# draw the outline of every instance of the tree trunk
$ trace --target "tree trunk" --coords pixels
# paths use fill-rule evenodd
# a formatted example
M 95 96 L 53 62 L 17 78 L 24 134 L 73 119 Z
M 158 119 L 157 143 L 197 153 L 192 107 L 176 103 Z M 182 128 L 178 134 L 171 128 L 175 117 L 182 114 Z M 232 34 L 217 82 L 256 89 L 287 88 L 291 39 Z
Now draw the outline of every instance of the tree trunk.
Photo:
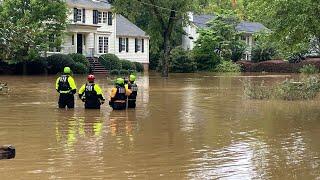
M 170 38 L 168 34 L 168 33 L 165 32 L 164 35 L 164 47 L 163 45 L 164 51 L 164 56 L 162 58 L 162 77 L 168 77 L 169 65 L 170 49 Z
M 22 71 L 23 75 L 27 75 L 27 63 L 25 60 L 22 65 L 23 67 L 22 66 Z
M 162 77 L 168 77 L 169 70 L 169 66 L 170 50 L 170 39 L 174 26 L 176 19 L 176 13 L 173 7 L 172 10 L 170 13 L 170 15 L 166 29 L 162 32 L 164 32 L 163 36 L 164 35 L 163 47 L 164 49 L 164 56 L 162 59 L 162 63 L 163 67 L 162 72 Z

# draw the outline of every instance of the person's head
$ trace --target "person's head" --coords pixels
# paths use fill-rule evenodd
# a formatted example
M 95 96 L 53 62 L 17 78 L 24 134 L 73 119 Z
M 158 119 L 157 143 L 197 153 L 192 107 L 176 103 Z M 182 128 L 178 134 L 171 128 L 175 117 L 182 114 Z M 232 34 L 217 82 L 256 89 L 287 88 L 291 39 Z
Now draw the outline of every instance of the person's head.
M 129 80 L 131 82 L 137 81 L 136 80 L 136 76 L 134 75 L 130 75 Z
M 95 77 L 94 75 L 90 74 L 90 76 L 89 74 L 87 78 L 89 83 L 94 83 Z
M 71 74 L 71 70 L 70 67 L 64 67 L 64 74 Z
M 117 78 L 116 81 L 116 85 L 122 86 L 123 84 L 124 86 L 124 79 L 122 78 Z

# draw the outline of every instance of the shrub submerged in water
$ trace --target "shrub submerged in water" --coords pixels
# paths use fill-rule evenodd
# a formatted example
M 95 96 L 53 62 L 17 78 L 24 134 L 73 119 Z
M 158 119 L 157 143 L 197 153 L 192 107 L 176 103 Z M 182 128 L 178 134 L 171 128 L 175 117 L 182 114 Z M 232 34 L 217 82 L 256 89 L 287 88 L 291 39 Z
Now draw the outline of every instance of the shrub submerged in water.
M 222 63 L 218 65 L 217 66 L 215 69 L 216 72 L 241 72 L 241 66 L 238 64 L 234 63 L 231 61 L 222 61 Z
M 263 84 L 265 83 L 262 83 L 258 85 L 253 84 L 249 81 L 245 81 L 244 84 L 244 92 L 246 97 L 250 99 L 279 99 L 292 101 L 295 100 L 308 100 L 312 99 L 316 97 L 320 89 L 320 81 L 318 76 L 309 76 L 311 77 L 303 78 L 300 82 L 296 82 L 292 79 L 290 80 L 286 80 L 283 82 L 274 86 L 268 87 Z
M 314 74 L 319 73 L 319 69 L 314 65 L 310 64 L 306 64 L 308 65 L 305 65 L 301 68 L 299 70 L 300 73 L 309 74 Z

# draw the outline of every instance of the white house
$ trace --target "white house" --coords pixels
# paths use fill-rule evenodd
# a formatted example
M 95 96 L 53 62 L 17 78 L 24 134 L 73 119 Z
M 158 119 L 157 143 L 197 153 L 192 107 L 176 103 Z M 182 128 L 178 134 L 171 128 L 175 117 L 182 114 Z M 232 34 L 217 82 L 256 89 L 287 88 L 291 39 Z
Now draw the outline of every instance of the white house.
M 201 28 L 207 28 L 207 23 L 213 19 L 215 17 L 212 15 L 198 15 L 191 13 L 188 14 L 189 18 L 189 23 L 188 25 L 184 27 L 185 35 L 183 35 L 182 40 L 182 47 L 187 50 L 191 50 L 195 47 L 195 42 L 199 37 L 197 30 Z M 247 49 L 243 56 L 244 61 L 245 60 L 251 60 L 251 51 L 254 44 L 253 34 L 264 30 L 268 30 L 265 26 L 260 23 L 243 21 L 244 22 L 240 22 L 236 27 L 236 30 L 243 33 L 242 34 L 241 39 L 246 43 L 247 47 Z
M 87 57 L 98 57 L 103 54 L 108 53 L 116 54 L 119 58 L 142 63 L 146 67 L 148 67 L 149 61 L 149 37 L 145 32 L 121 15 L 113 13 L 110 5 L 106 0 L 65 0 L 69 9 L 67 30 L 66 31 L 61 48 L 50 48 L 49 54 L 64 53 L 62 54 L 79 53 L 84 55 Z

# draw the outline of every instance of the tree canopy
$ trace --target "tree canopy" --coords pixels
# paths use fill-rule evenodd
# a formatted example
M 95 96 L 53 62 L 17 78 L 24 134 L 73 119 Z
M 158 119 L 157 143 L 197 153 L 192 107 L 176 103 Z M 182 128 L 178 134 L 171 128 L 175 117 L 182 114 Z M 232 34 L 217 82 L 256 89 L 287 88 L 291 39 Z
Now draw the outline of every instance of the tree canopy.
M 61 0 L 3 0 L 0 9 L 0 59 L 9 60 L 12 62 L 19 62 L 27 60 L 31 57 L 37 56 L 41 53 L 47 51 L 50 45 L 54 44 L 57 45 L 61 44 L 62 33 L 65 28 L 67 15 L 67 7 L 65 1 Z M 49 36 L 54 37 L 54 40 L 49 41 Z
M 296 0 L 292 1 L 284 0 L 247 0 L 247 8 L 249 19 L 253 21 L 257 21 L 262 23 L 272 30 L 271 41 L 277 42 L 279 44 L 278 48 L 284 53 L 282 54 L 297 52 L 302 51 L 309 48 L 311 40 L 314 42 L 313 47 L 320 53 L 319 49 L 320 31 L 320 16 L 319 12 L 320 8 L 319 2 L 315 0 Z

